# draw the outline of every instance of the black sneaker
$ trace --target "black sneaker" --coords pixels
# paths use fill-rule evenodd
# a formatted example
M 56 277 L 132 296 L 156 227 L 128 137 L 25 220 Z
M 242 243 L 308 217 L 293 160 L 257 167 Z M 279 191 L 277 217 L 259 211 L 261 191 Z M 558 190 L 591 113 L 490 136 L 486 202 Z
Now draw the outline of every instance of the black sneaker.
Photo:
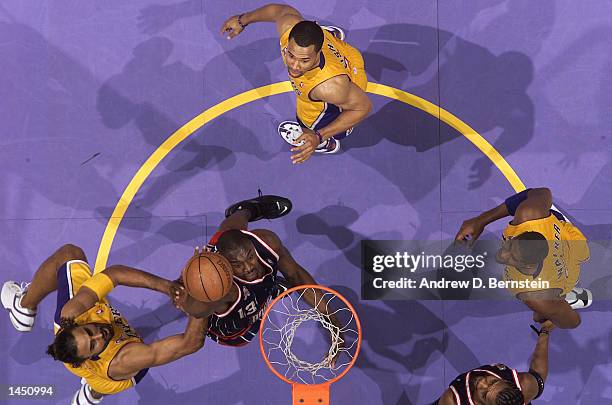
M 253 222 L 262 219 L 275 219 L 286 215 L 292 210 L 292 204 L 290 200 L 283 197 L 272 195 L 259 195 L 261 196 L 249 200 L 245 200 L 232 205 L 226 209 L 225 214 L 226 218 L 230 216 L 239 210 L 247 210 L 251 213 L 249 222 Z

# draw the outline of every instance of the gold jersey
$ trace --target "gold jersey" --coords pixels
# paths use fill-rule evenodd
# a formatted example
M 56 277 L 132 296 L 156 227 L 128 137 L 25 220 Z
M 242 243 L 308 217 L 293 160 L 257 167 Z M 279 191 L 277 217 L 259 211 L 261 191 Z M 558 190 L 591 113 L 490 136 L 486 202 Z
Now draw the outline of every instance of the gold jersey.
M 316 86 L 333 77 L 346 74 L 350 80 L 365 91 L 367 86 L 367 79 L 362 55 L 357 49 L 342 41 L 326 30 L 324 30 L 324 40 L 321 51 L 319 65 L 297 78 L 289 77 L 294 91 L 297 96 L 297 117 L 301 124 L 314 130 L 326 115 L 334 114 L 338 115 L 340 111 L 337 106 L 320 101 L 310 99 L 310 93 Z M 285 51 L 288 44 L 291 27 L 281 35 L 280 40 L 281 54 L 285 63 Z
M 577 283 L 580 273 L 580 264 L 589 259 L 589 250 L 586 238 L 579 229 L 570 223 L 563 220 L 552 213 L 548 217 L 540 219 L 527 221 L 517 225 L 509 224 L 503 233 L 504 240 L 510 239 L 522 233 L 531 231 L 541 233 L 549 243 L 549 253 L 543 262 L 540 269 L 534 275 L 525 275 L 512 266 L 505 266 L 504 279 L 508 281 L 532 281 L 537 280 L 548 281 L 550 289 L 560 289 L 563 296 L 569 293 Z M 521 293 L 541 290 L 541 288 L 528 288 L 510 289 L 515 295 Z
M 138 377 L 125 380 L 114 380 L 107 375 L 110 364 L 117 354 L 125 345 L 135 342 L 143 342 L 138 334 L 128 323 L 126 319 L 103 298 L 90 309 L 75 319 L 76 324 L 98 323 L 109 324 L 113 326 L 113 335 L 107 346 L 96 358 L 87 360 L 77 368 L 64 363 L 67 369 L 78 376 L 86 379 L 88 384 L 96 391 L 105 394 L 111 394 L 119 392 L 131 387 L 137 382 Z M 88 263 L 81 261 L 75 260 L 67 263 L 58 271 L 58 308 L 55 319 L 55 334 L 59 329 L 59 312 L 65 303 L 74 296 L 83 283 L 92 276 Z

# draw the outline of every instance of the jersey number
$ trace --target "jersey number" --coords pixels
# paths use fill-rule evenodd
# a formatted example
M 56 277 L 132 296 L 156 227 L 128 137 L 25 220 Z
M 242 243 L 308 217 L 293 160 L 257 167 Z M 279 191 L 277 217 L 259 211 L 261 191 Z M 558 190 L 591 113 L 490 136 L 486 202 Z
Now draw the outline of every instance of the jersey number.
M 242 308 L 238 311 L 240 315 L 241 318 L 245 318 L 249 316 L 254 314 L 257 310 L 256 303 L 252 300 L 244 309 Z

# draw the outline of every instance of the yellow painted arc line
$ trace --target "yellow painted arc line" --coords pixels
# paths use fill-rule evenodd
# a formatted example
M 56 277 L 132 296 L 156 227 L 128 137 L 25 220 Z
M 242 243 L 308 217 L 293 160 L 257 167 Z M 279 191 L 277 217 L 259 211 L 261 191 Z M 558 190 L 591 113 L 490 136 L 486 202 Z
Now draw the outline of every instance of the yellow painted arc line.
M 468 139 L 472 143 L 486 156 L 487 156 L 506 178 L 515 191 L 521 191 L 526 188 L 516 173 L 499 152 L 484 138 L 468 125 L 449 112 L 426 100 L 420 97 L 392 87 L 376 83 L 369 83 L 367 90 L 368 92 L 400 101 L 422 110 L 436 117 L 440 115 L 439 119 L 456 130 Z
M 119 226 L 130 204 L 138 191 L 155 168 L 176 146 L 204 125 L 221 115 L 245 104 L 267 97 L 293 91 L 289 81 L 285 81 L 267 85 L 244 92 L 227 99 L 207 109 L 181 127 L 166 139 L 149 157 L 141 166 L 127 186 L 119 200 L 108 222 L 101 241 L 94 268 L 95 273 L 102 271 L 106 266 L 112 244 Z M 515 172 L 500 154 L 478 133 L 451 113 L 424 99 L 414 95 L 392 87 L 376 83 L 368 83 L 367 92 L 400 101 L 422 110 L 438 118 L 462 134 L 489 158 L 502 173 L 517 192 L 526 188 Z

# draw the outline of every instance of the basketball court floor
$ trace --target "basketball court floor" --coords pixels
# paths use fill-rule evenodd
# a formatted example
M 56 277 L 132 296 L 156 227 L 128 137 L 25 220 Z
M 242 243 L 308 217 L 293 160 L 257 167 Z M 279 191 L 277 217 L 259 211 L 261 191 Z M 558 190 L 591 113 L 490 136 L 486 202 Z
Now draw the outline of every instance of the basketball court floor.
M 612 234 L 612 116 L 608 110 L 612 88 L 611 4 L 601 1 L 574 2 L 488 1 L 300 1 L 292 4 L 306 17 L 346 28 L 347 41 L 363 52 L 370 82 L 374 112 L 344 141 L 342 154 L 314 157 L 302 165 L 291 165 L 289 148 L 276 133 L 278 122 L 295 117 L 294 96 L 287 85 L 268 86 L 288 80 L 272 24 L 255 24 L 231 42 L 218 33 L 226 17 L 264 5 L 262 1 L 47 1 L 38 3 L 7 0 L 0 5 L 0 101 L 1 142 L 0 266 L 4 279 L 28 281 L 41 262 L 64 242 L 81 245 L 97 269 L 116 262 L 175 279 L 195 246 L 205 244 L 223 218 L 223 211 L 232 202 L 256 196 L 257 191 L 291 197 L 295 210 L 283 219 L 253 224 L 276 232 L 292 254 L 318 281 L 339 291 L 356 307 L 363 325 L 363 348 L 355 367 L 332 388 L 332 404 L 419 405 L 434 401 L 456 375 L 481 364 L 501 362 L 525 371 L 535 343 L 528 309 L 516 301 L 360 301 L 361 239 L 451 240 L 462 221 L 494 206 L 523 186 L 551 188 L 555 201 L 588 237 L 608 248 Z M 253 405 L 290 403 L 292 390 L 268 370 L 255 343 L 235 350 L 208 341 L 201 351 L 172 364 L 154 369 L 136 388 L 103 400 L 105 404 L 182 404 Z M 540 404 L 583 405 L 612 404 L 612 301 L 599 300 L 581 313 L 582 325 L 573 331 L 555 330 L 551 336 L 550 373 Z M 57 392 L 50 403 L 66 404 L 80 385 L 78 379 L 44 353 L 51 340 L 55 300 L 51 296 L 41 304 L 33 332 L 19 335 L 2 314 L 0 384 L 54 384 Z M 111 301 L 148 341 L 183 331 L 186 319 L 160 294 L 120 287 L 111 293 Z M 502 233 L 502 220 L 487 229 L 489 239 Z

